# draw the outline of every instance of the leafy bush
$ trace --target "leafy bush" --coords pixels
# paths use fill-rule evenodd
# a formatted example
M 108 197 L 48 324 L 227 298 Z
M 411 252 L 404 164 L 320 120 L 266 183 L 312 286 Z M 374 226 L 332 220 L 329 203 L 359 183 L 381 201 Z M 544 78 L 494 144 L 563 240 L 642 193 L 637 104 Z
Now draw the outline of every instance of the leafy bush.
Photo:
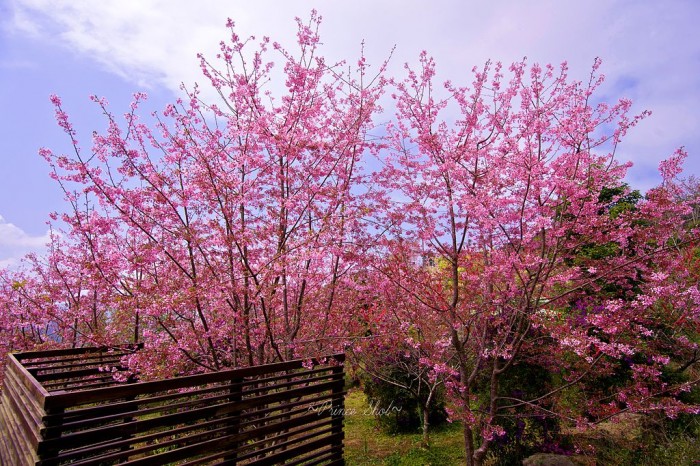
M 365 371 L 361 377 L 363 389 L 370 405 L 368 413 L 375 414 L 381 427 L 388 433 L 397 433 L 414 432 L 421 428 L 422 420 L 421 415 L 422 407 L 427 400 L 428 392 L 424 381 L 419 380 L 413 375 L 420 371 L 406 371 L 406 365 L 418 368 L 418 360 L 407 353 L 384 356 L 382 361 L 374 362 L 381 365 L 381 376 L 373 375 Z M 440 390 L 433 397 L 429 406 L 429 425 L 436 426 L 445 423 L 447 419 L 444 401 L 444 391 Z M 399 386 L 411 387 L 411 390 Z M 423 386 L 419 387 L 422 382 Z

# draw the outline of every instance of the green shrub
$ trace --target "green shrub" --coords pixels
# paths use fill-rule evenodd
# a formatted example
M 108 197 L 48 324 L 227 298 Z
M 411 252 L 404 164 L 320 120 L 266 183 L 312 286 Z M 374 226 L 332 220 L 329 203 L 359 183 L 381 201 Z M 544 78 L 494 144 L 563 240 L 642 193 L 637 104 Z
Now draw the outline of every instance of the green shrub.
M 369 412 L 375 414 L 381 427 L 388 433 L 398 433 L 415 432 L 421 429 L 422 419 L 422 408 L 428 397 L 428 380 L 418 378 L 415 374 L 419 374 L 417 357 L 405 352 L 391 353 L 387 351 L 382 354 L 380 361 L 373 361 L 372 366 L 380 368 L 381 376 L 373 375 L 365 371 L 361 377 L 362 385 L 370 406 Z M 447 419 L 444 401 L 444 391 L 441 386 L 431 399 L 429 407 L 429 423 L 431 427 L 443 424 Z M 402 385 L 413 388 L 409 390 L 397 385 Z

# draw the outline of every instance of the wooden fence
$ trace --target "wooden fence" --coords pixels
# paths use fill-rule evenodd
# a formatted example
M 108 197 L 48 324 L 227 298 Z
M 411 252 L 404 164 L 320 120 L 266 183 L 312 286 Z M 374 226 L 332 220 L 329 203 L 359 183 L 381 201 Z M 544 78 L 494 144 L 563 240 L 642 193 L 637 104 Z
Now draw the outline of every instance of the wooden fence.
M 0 464 L 15 465 L 162 465 L 166 464 L 189 465 L 227 464 L 236 465 L 298 465 L 343 464 L 344 355 L 340 354 L 303 364 L 302 360 L 147 382 L 118 383 L 104 367 L 109 366 L 120 371 L 120 358 L 133 350 L 125 347 L 116 349 L 96 348 L 18 353 L 8 355 L 0 409 Z

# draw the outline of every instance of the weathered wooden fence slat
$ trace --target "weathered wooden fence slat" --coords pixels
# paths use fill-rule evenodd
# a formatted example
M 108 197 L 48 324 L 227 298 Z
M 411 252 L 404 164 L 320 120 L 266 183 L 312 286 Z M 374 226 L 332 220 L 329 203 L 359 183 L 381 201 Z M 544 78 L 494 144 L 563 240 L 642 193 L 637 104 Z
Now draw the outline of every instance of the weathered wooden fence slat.
M 11 465 L 154 465 L 176 464 L 181 465 L 272 465 L 279 464 L 300 465 L 343 464 L 344 355 L 340 354 L 313 361 L 312 369 L 298 360 L 148 382 L 118 383 L 105 368 L 116 367 L 119 371 L 121 358 L 139 349 L 131 347 L 27 352 L 9 355 L 0 411 L 0 463 Z

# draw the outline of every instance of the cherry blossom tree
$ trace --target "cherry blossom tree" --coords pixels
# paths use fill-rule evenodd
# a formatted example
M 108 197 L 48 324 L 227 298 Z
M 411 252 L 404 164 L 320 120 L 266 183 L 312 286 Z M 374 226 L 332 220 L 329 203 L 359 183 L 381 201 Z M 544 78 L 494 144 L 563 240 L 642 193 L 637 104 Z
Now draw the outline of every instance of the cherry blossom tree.
M 368 137 L 385 83 L 382 66 L 371 74 L 363 56 L 353 63 L 329 63 L 320 53 L 318 29 L 322 18 L 313 12 L 307 24 L 298 19 L 297 51 L 290 51 L 266 38 L 241 40 L 229 20 L 230 37 L 214 61 L 201 56 L 201 68 L 210 85 L 206 102 L 199 86 L 183 90 L 187 96 L 154 116 L 153 128 L 143 122 L 139 107 L 146 96 L 138 93 L 123 119 L 112 113 L 105 99 L 92 97 L 108 123 L 105 133 L 94 132 L 90 149 L 82 147 L 58 96 L 52 97 L 58 122 L 72 140 L 73 154 L 61 156 L 45 148 L 42 152 L 73 209 L 60 217 L 67 228 L 56 236 L 47 263 L 36 269 L 44 278 L 47 297 L 62 309 L 61 319 L 74 323 L 63 341 L 72 339 L 81 343 L 112 343 L 120 337 L 146 342 L 146 348 L 129 363 L 143 374 L 181 373 L 268 362 L 343 348 L 336 336 L 347 334 L 357 297 L 363 285 L 356 277 L 369 236 L 364 221 L 372 193 L 361 188 L 365 175 L 363 156 L 374 147 Z M 272 77 L 284 78 L 284 89 L 276 88 Z M 282 64 L 279 71 L 270 59 L 272 54 Z
M 377 179 L 387 191 L 382 219 L 404 249 L 411 248 L 415 258 L 427 258 L 437 265 L 417 274 L 413 264 L 385 275 L 387 284 L 411 297 L 427 319 L 404 313 L 404 319 L 419 328 L 441 329 L 439 338 L 450 347 L 432 354 L 435 373 L 447 373 L 456 415 L 463 422 L 467 465 L 481 465 L 494 440 L 505 433 L 498 421 L 524 408 L 584 425 L 586 420 L 601 420 L 624 411 L 664 410 L 669 415 L 698 408 L 679 402 L 678 395 L 697 381 L 686 381 L 670 387 L 662 378 L 671 345 L 673 354 L 692 353 L 698 338 L 667 332 L 664 350 L 653 343 L 662 322 L 673 327 L 680 317 L 696 333 L 699 307 L 697 283 L 685 274 L 684 252 L 697 244 L 697 231 L 688 231 L 679 220 L 689 207 L 677 199 L 676 180 L 684 154 L 681 150 L 661 166 L 663 183 L 631 210 L 612 216 L 607 210 L 629 193 L 625 188 L 606 202 L 600 194 L 622 185 L 628 164 L 616 162 L 615 152 L 623 137 L 646 113 L 629 118 L 630 101 L 624 99 L 613 105 L 598 101 L 595 92 L 603 80 L 596 60 L 588 83 L 569 80 L 565 64 L 559 69 L 515 62 L 506 72 L 499 63 L 474 70 L 472 87 L 459 87 L 447 81 L 442 92 L 435 89 L 435 64 L 423 53 L 418 70 L 409 70 L 407 79 L 396 86 L 397 121 L 390 129 L 391 150 Z M 554 403 L 557 394 L 599 373 L 617 371 L 623 364 L 631 373 L 624 384 L 600 399 L 589 398 L 586 412 L 566 412 Z M 530 400 L 500 390 L 515 367 L 532 361 L 564 376 L 560 384 Z M 605 244 L 612 251 L 602 260 L 581 261 L 584 249 Z M 618 289 L 613 296 L 604 289 L 611 283 Z M 586 303 L 575 318 L 575 303 Z M 683 301 L 667 301 L 673 296 L 684 296 Z

